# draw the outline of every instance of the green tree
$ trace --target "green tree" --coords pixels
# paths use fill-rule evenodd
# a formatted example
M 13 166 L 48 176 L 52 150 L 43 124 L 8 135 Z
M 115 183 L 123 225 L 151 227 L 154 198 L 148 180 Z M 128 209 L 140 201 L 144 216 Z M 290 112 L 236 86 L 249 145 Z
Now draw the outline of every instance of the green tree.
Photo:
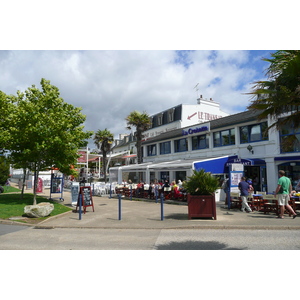
M 133 125 L 136 129 L 136 130 L 134 134 L 136 138 L 137 157 L 138 163 L 138 164 L 142 163 L 142 146 L 143 133 L 150 128 L 151 122 L 151 120 L 149 116 L 146 112 L 141 113 L 137 111 L 134 111 L 129 114 L 125 120 L 126 120 L 127 124 L 127 129 L 131 130 L 131 129 Z
M 272 53 L 270 59 L 262 59 L 265 61 L 269 62 L 270 64 L 266 71 L 266 75 L 268 76 L 268 80 L 255 82 L 251 93 L 253 97 L 248 109 L 253 109 L 259 111 L 258 120 L 266 119 L 269 116 L 273 118 L 274 122 L 268 129 L 274 127 L 279 130 L 285 127 L 296 128 L 300 128 L 300 50 L 281 50 Z M 282 141 L 282 145 L 283 149 L 289 148 L 297 141 L 296 137 L 292 135 Z
M 77 108 L 65 102 L 60 96 L 59 89 L 51 84 L 49 80 L 43 79 L 40 82 L 42 89 L 40 90 L 33 85 L 26 90 L 25 93 L 17 92 L 16 101 L 17 107 L 11 121 L 10 134 L 10 142 L 7 144 L 11 152 L 11 158 L 14 163 L 23 168 L 27 168 L 34 173 L 34 204 L 36 204 L 36 190 L 39 172 L 54 167 L 58 168 L 62 173 L 68 174 L 72 173 L 71 167 L 76 164 L 78 156 L 78 148 L 85 146 L 88 138 L 92 137 L 92 132 L 84 132 L 82 125 L 86 117 L 81 112 L 81 108 Z
M 113 135 L 109 130 L 105 129 L 106 130 L 99 130 L 95 133 L 94 138 L 94 142 L 97 147 L 101 150 L 103 157 L 103 164 L 102 162 L 104 176 L 104 180 L 106 183 L 107 178 L 106 173 L 107 157 L 107 153 L 111 151 L 111 147 L 114 140 L 114 136 Z
M 7 144 L 10 140 L 10 133 L 11 119 L 14 113 L 15 108 L 14 101 L 15 98 L 7 95 L 1 91 L 0 92 L 0 105 L 1 109 L 0 120 L 0 133 L 1 131 L 0 138 L 0 153 L 7 149 Z
M 0 185 L 4 185 L 9 176 L 9 172 L 10 168 L 9 167 L 9 163 L 5 157 L 6 156 L 0 156 Z

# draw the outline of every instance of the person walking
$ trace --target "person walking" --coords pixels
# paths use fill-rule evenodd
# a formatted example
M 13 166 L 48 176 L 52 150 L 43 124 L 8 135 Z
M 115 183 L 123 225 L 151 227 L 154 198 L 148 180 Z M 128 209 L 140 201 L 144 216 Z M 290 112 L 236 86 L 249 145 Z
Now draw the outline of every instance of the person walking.
M 279 175 L 278 183 L 274 196 L 278 195 L 278 204 L 280 207 L 280 212 L 278 217 L 276 217 L 281 219 L 285 218 L 283 217 L 285 209 L 287 209 L 294 219 L 297 215 L 292 208 L 288 203 L 290 199 L 290 195 L 292 191 L 292 187 L 291 182 L 289 178 L 285 176 L 285 171 L 280 169 L 278 173 Z
M 241 193 L 242 205 L 241 211 L 244 212 L 245 212 L 245 209 L 248 212 L 252 212 L 251 208 L 249 206 L 247 200 L 247 196 L 248 198 L 250 186 L 248 182 L 246 182 L 246 178 L 244 177 L 242 177 L 240 183 L 239 181 L 238 187 Z

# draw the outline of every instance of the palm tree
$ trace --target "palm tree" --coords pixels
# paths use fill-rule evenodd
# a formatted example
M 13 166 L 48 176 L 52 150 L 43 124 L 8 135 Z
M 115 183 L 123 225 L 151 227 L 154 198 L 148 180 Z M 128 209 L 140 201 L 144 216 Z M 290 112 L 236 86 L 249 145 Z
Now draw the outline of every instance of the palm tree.
M 146 112 L 141 113 L 137 111 L 134 111 L 129 114 L 125 120 L 127 121 L 127 129 L 131 130 L 132 126 L 136 127 L 135 137 L 136 137 L 137 158 L 138 164 L 142 163 L 142 145 L 141 147 L 143 136 L 143 132 L 144 132 L 149 129 L 151 124 L 151 120 L 149 116 Z
M 253 99 L 247 109 L 253 109 L 259 111 L 258 120 L 266 119 L 269 115 L 276 121 L 270 126 L 267 129 L 274 127 L 279 130 L 287 126 L 294 128 L 300 128 L 300 50 L 281 50 L 271 54 L 272 58 L 262 60 L 269 62 L 270 64 L 266 71 L 269 80 L 256 82 L 253 87 L 253 91 L 249 94 L 253 94 Z M 282 140 L 282 149 L 288 149 L 298 140 L 292 135 Z
M 111 149 L 112 144 L 114 140 L 114 136 L 113 135 L 109 130 L 105 129 L 106 130 L 99 130 L 95 133 L 94 138 L 94 142 L 97 147 L 101 150 L 103 157 L 103 165 L 104 181 L 106 184 L 106 160 L 107 154 Z

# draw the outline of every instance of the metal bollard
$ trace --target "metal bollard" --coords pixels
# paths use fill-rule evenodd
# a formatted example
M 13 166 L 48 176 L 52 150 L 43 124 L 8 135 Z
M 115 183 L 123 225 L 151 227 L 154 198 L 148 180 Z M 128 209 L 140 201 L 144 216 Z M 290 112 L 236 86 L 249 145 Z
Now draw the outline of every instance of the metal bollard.
M 163 193 L 161 193 L 161 219 L 163 222 L 164 218 L 164 200 Z
M 82 210 L 82 196 L 80 193 L 79 198 L 79 220 L 81 220 Z
M 119 201 L 118 199 L 119 214 L 119 220 L 121 220 L 122 219 L 121 214 L 121 196 L 123 195 L 119 194 L 118 193 L 118 197 Z

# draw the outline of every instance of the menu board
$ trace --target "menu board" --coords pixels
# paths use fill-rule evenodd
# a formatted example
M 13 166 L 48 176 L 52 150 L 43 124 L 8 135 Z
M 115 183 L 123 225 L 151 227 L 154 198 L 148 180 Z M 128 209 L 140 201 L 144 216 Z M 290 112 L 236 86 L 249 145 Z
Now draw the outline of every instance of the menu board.
M 57 177 L 53 175 L 55 174 L 52 174 L 51 177 L 51 193 L 61 193 L 63 189 L 63 177 Z
M 86 211 L 86 207 L 92 206 L 94 213 L 94 207 L 93 203 L 91 187 L 89 186 L 82 186 L 84 187 L 80 187 L 80 194 L 79 192 L 76 208 L 76 212 L 79 205 L 80 198 L 82 199 L 82 203 L 81 204 L 83 208 L 83 212 L 85 213 Z

